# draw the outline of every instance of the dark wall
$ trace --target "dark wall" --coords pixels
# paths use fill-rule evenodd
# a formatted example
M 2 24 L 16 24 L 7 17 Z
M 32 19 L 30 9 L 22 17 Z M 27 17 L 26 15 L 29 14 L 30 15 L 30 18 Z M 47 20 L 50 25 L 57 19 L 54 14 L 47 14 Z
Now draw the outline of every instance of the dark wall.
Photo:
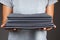
M 59 31 L 60 27 L 60 17 L 59 19 L 60 15 L 60 2 L 59 2 L 55 4 L 55 12 L 54 16 L 55 14 L 54 19 L 54 23 L 56 24 L 57 28 L 58 29 L 54 30 L 48 32 L 48 37 L 47 35 L 48 40 L 60 40 L 60 29 Z M 8 36 L 8 32 L 1 28 L 0 29 L 0 40 L 7 40 Z M 2 15 L 1 17 L 2 13 L 2 4 L 0 4 L 0 16 L 2 19 Z M 0 25 L 1 23 L 1 18 L 0 20 Z

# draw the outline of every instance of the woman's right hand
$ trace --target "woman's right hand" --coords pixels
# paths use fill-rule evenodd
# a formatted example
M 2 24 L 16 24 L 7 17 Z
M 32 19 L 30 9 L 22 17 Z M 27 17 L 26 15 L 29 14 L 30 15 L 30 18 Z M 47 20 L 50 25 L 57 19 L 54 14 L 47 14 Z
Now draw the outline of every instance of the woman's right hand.
M 4 18 L 2 21 L 1 29 L 2 28 L 4 28 L 7 22 L 7 18 Z M 14 29 L 8 30 L 6 31 L 16 31 L 17 29 L 15 27 Z
M 1 28 L 4 28 L 7 21 L 7 18 L 4 18 L 2 21 Z
M 1 28 L 4 28 L 5 24 L 5 23 L 1 25 Z

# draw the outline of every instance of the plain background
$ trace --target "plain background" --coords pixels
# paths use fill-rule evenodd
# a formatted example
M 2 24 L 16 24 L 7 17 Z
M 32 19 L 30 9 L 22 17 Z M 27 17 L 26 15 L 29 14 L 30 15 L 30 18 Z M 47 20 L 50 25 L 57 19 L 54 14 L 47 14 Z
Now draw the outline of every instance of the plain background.
M 55 10 L 54 19 L 54 23 L 55 23 L 57 27 L 56 30 L 48 31 L 48 37 L 47 35 L 48 40 L 60 40 L 60 29 L 59 31 L 60 27 L 60 0 L 59 1 L 59 2 L 55 4 Z M 0 29 L 0 40 L 7 40 L 8 38 L 8 32 L 5 30 L 1 28 Z M 2 4 L 0 4 L 0 23 L 1 25 L 2 15 Z

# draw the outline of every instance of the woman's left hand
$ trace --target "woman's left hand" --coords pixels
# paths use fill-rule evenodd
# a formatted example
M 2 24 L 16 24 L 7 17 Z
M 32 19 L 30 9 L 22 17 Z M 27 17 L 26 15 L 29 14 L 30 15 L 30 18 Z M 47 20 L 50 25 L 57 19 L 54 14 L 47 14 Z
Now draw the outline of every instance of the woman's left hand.
M 49 31 L 53 29 L 52 27 L 48 27 L 50 28 L 43 28 L 43 30 L 45 30 Z M 56 29 L 56 26 L 54 25 L 54 29 Z

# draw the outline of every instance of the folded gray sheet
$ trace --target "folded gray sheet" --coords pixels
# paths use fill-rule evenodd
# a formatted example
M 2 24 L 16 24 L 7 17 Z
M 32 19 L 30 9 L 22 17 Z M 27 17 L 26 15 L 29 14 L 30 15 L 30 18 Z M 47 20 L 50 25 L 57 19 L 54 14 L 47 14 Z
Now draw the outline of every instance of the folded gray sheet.
M 13 14 L 15 13 L 12 14 L 8 16 L 8 20 L 5 26 L 6 29 L 13 28 L 15 28 L 20 29 L 18 28 L 23 29 L 34 29 L 39 28 L 50 27 L 54 27 L 54 24 L 50 21 L 52 21 L 52 17 L 46 14 L 47 13 L 39 14 Z

